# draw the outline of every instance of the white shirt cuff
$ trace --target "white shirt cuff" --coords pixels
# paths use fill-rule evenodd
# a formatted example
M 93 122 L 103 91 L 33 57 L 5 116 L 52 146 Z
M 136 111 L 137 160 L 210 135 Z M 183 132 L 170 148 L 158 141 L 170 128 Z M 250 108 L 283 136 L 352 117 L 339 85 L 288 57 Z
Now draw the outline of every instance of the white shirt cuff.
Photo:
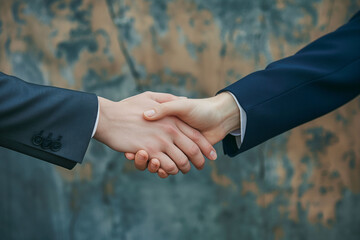
M 100 105 L 98 102 L 98 108 L 96 120 L 92 134 L 91 138 L 92 137 L 93 138 L 96 132 L 98 124 L 99 116 Z
M 230 92 L 228 92 L 234 99 L 240 111 L 240 129 L 238 129 L 230 133 L 232 135 L 236 137 L 236 141 L 238 148 L 240 148 L 244 138 L 246 129 L 247 118 L 246 113 L 241 106 L 238 101 L 236 97 Z

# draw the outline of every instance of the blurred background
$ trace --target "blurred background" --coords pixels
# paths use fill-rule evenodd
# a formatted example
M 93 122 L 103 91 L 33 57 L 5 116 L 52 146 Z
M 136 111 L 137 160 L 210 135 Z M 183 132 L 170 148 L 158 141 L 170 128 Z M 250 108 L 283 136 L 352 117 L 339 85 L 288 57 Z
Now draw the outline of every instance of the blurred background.
M 139 172 L 124 156 L 92 140 L 82 165 L 70 171 L 0 147 L 0 239 L 172 239 L 245 239 L 249 240 L 360 239 L 360 96 L 352 101 L 334 112 L 283 134 L 234 158 L 223 156 L 221 143 L 216 145 L 220 157 L 214 162 L 208 162 L 202 171 L 192 170 L 185 176 L 181 174 L 163 180 L 147 172 Z M 0 71 L 17 76 L 29 82 L 87 91 L 114 100 L 120 100 L 147 90 L 165 92 L 192 97 L 204 97 L 214 95 L 218 90 L 256 70 L 262 69 L 271 62 L 293 54 L 308 43 L 344 24 L 360 7 L 360 0 L 106 0 L 0 0 Z

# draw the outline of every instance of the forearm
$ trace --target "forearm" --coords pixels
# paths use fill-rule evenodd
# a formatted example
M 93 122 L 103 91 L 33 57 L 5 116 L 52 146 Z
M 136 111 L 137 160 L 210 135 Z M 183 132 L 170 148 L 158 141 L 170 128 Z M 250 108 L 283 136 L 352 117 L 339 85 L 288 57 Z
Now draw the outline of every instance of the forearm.
M 97 107 L 97 99 L 95 95 L 76 91 L 27 83 L 17 78 L 0 73 L 0 145 L 41 159 L 67 168 L 71 168 L 77 163 L 82 161 L 90 140 L 96 117 Z M 33 141 L 36 136 L 38 141 Z
M 221 129 L 223 129 L 223 135 L 226 135 L 235 130 L 240 129 L 240 111 L 238 106 L 236 102 L 233 97 L 229 93 L 225 92 L 219 94 L 214 97 L 209 99 L 212 104 L 214 105 L 214 111 L 218 112 L 221 117 L 220 119 L 221 119 L 219 123 L 221 125 Z
M 359 94 L 360 84 L 360 51 L 358 43 L 360 42 L 360 17 L 358 12 L 357 17 L 337 30 L 313 42 L 292 56 L 270 64 L 266 69 L 249 75 L 237 82 L 222 90 L 232 92 L 246 112 L 248 120 L 245 138 L 240 150 L 229 146 L 233 138 L 228 136 L 224 145 L 225 150 L 232 156 L 251 148 L 267 140 L 292 128 L 325 114 L 346 103 Z

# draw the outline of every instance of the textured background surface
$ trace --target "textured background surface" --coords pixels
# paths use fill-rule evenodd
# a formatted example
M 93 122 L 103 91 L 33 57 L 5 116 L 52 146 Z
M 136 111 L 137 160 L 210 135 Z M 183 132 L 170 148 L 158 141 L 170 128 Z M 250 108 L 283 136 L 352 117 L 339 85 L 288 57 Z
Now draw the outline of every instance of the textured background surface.
M 207 164 L 203 171 L 192 170 L 187 176 L 180 175 L 163 180 L 146 172 L 139 172 L 121 155 L 92 140 L 83 164 L 78 166 L 71 172 L 5 149 L 0 149 L 0 239 L 270 239 L 327 239 L 360 239 L 360 97 L 334 112 L 279 136 L 233 159 L 221 155 L 216 162 Z M 254 71 L 265 67 L 268 63 L 292 54 L 311 41 L 345 23 L 360 7 L 360 0 L 151 0 L 46 0 L 0 0 L 0 71 L 18 76 L 29 82 L 89 91 L 114 100 L 120 100 L 146 90 L 169 92 L 194 97 L 210 96 L 226 85 Z M 220 143 L 216 148 L 222 152 Z

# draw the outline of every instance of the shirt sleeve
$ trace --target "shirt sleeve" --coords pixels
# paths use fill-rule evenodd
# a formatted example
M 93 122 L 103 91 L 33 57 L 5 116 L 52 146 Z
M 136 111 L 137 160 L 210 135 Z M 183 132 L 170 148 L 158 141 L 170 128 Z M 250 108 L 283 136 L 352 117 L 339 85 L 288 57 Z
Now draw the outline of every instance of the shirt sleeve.
M 238 129 L 230 133 L 231 135 L 235 136 L 236 142 L 239 149 L 240 149 L 242 143 L 245 135 L 246 129 L 247 118 L 246 113 L 243 109 L 235 96 L 230 92 L 228 92 L 234 99 L 240 111 L 240 120 L 239 118 L 240 124 L 240 129 Z
M 94 126 L 92 134 L 91 138 L 92 137 L 93 138 L 96 132 L 98 124 L 99 116 L 100 109 L 100 105 L 98 102 L 98 107 L 96 120 Z

